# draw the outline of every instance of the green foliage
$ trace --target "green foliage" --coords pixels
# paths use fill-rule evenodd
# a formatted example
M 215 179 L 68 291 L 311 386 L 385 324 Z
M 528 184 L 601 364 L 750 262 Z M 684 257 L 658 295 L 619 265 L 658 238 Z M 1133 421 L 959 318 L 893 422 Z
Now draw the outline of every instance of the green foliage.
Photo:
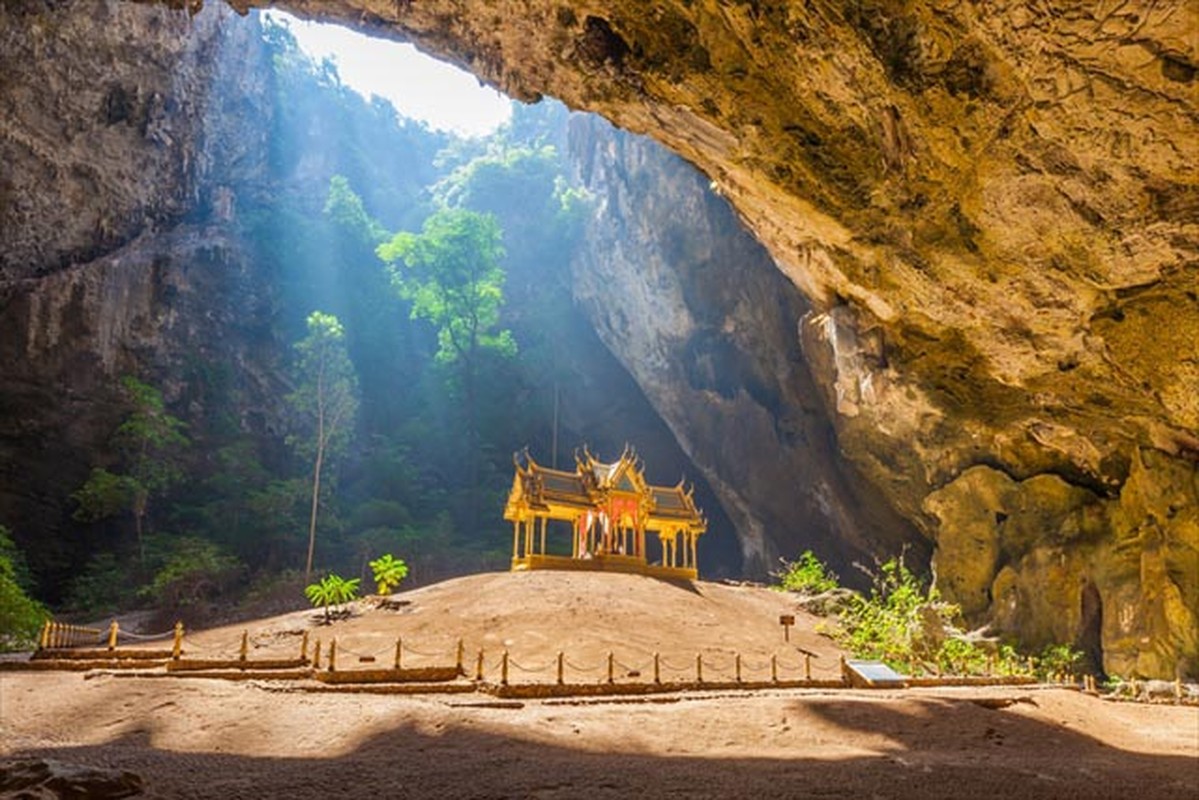
M 71 494 L 71 499 L 77 503 L 77 507 L 73 514 L 74 519 L 86 522 L 93 522 L 108 518 L 132 508 L 137 490 L 136 483 L 132 477 L 113 473 L 102 467 L 93 468 L 88 478 L 80 488 Z
M 879 565 L 869 596 L 848 591 L 848 601 L 842 606 L 833 637 L 856 657 L 883 661 L 900 672 L 915 674 L 936 671 L 960 675 L 985 674 L 989 669 L 1001 674 L 1019 674 L 1023 668 L 1018 655 L 1009 645 L 991 649 L 986 644 L 964 639 L 956 626 L 960 618 L 960 607 L 942 600 L 934 587 L 926 588 L 898 556 Z M 784 562 L 786 568 L 778 574 L 784 589 L 817 594 L 839 588 L 834 574 L 808 550 L 793 562 Z
M 295 346 L 298 356 L 296 375 L 297 388 L 287 396 L 288 404 L 298 418 L 299 433 L 288 438 L 295 450 L 312 458 L 312 487 L 307 556 L 305 574 L 310 576 L 313 564 L 322 475 L 326 463 L 342 455 L 350 441 L 358 408 L 358 390 L 356 373 L 346 350 L 344 329 L 336 316 L 313 310 L 307 319 L 308 335 Z
M 210 541 L 194 537 L 181 537 L 170 541 L 170 554 L 142 593 L 163 608 L 182 611 L 212 601 L 227 591 L 241 579 L 244 569 L 238 560 Z
M 783 569 L 774 575 L 780 580 L 780 589 L 787 591 L 792 591 L 810 594 L 819 594 L 839 587 L 837 576 L 809 550 L 803 552 L 797 560 L 789 562 L 783 561 Z
M 324 208 L 324 214 L 334 225 L 339 227 L 349 236 L 378 245 L 387 237 L 381 225 L 369 215 L 360 196 L 353 191 L 347 178 L 342 175 L 335 175 L 330 179 L 329 190 Z
M 285 399 L 296 417 L 296 431 L 289 438 L 289 442 L 301 455 L 311 458 L 321 455 L 331 457 L 342 454 L 350 440 L 358 408 L 357 376 L 346 350 L 345 331 L 337 316 L 314 310 L 307 318 L 307 336 L 295 344 L 297 362 L 294 374 L 295 388 Z
M 1084 661 L 1084 653 L 1068 644 L 1047 645 L 1034 659 L 1036 675 L 1042 680 L 1051 679 L 1061 674 L 1073 675 L 1081 672 Z
M 935 662 L 939 644 L 927 636 L 926 613 L 936 622 L 947 621 L 957 612 L 955 607 L 940 602 L 935 589 L 925 592 L 918 578 L 906 567 L 900 557 L 881 564 L 869 597 L 855 595 L 842 617 L 841 640 L 856 656 L 881 660 L 902 671 L 912 673 L 921 671 L 926 664 Z
M 85 612 L 98 615 L 113 612 L 131 605 L 137 600 L 137 585 L 131 578 L 131 565 L 111 552 L 98 552 L 93 555 L 73 579 L 66 600 L 66 607 L 71 610 Z
M 347 580 L 335 574 L 331 574 L 322 578 L 319 582 L 308 585 L 304 591 L 307 598 L 314 607 L 323 606 L 325 613 L 325 622 L 331 622 L 332 617 L 330 609 L 332 605 L 338 605 L 349 602 L 356 598 L 360 579 L 356 578 Z
M 41 628 L 50 615 L 40 603 L 26 594 L 26 588 L 21 584 L 23 558 L 10 537 L 6 528 L 0 525 L 0 652 L 25 650 L 35 646 Z
M 420 234 L 401 232 L 377 248 L 378 256 L 392 267 L 393 280 L 399 294 L 412 304 L 412 317 L 426 319 L 438 330 L 438 358 L 448 363 L 465 363 L 467 370 L 473 369 L 482 350 L 490 350 L 506 355 L 513 355 L 517 349 L 510 332 L 499 328 L 505 274 L 499 264 L 503 254 L 500 229 L 493 215 L 445 208 L 426 219 Z
M 402 559 L 396 559 L 390 554 L 385 554 L 369 562 L 379 595 L 390 594 L 408 574 L 408 567 Z
M 112 472 L 103 468 L 94 468 L 87 481 L 71 496 L 79 505 L 73 516 L 80 521 L 94 522 L 127 511 L 132 512 L 140 562 L 145 560 L 144 534 L 151 499 L 160 496 L 182 479 L 181 454 L 190 442 L 182 432 L 186 427 L 182 421 L 167 412 L 160 390 L 129 375 L 122 379 L 122 390 L 130 411 L 110 440 L 121 456 L 122 472 Z

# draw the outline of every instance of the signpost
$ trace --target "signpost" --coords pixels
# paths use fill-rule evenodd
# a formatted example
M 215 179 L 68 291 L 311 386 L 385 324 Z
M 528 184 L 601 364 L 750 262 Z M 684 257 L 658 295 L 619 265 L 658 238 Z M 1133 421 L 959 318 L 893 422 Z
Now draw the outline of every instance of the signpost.
M 795 624 L 795 619 L 794 615 L 784 614 L 779 616 L 779 623 L 784 627 L 785 641 L 789 643 L 789 628 Z

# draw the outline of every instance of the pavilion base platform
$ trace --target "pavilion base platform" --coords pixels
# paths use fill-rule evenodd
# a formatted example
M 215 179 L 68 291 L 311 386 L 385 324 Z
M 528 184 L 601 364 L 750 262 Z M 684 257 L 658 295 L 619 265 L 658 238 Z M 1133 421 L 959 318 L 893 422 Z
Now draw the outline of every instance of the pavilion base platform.
M 511 571 L 549 570 L 607 572 L 644 575 L 660 579 L 692 581 L 697 578 L 697 570 L 693 568 L 652 565 L 637 557 L 611 554 L 607 555 L 598 555 L 588 558 L 576 558 L 565 556 L 532 554 L 512 558 Z

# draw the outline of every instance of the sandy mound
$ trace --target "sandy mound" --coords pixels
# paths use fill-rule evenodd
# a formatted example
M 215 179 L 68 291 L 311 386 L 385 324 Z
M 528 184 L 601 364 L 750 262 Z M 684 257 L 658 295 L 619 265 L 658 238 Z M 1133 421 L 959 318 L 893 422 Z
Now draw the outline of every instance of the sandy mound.
M 697 654 L 703 655 L 705 679 L 732 678 L 734 656 L 741 653 L 745 678 L 767 679 L 769 659 L 775 654 L 782 677 L 801 677 L 802 649 L 812 653 L 813 678 L 838 676 L 840 648 L 816 631 L 822 620 L 797 610 L 790 595 L 761 587 L 709 583 L 677 584 L 635 575 L 545 571 L 472 575 L 390 596 L 385 608 L 370 599 L 355 603 L 352 616 L 325 626 L 312 610 L 190 634 L 184 639 L 191 656 L 237 655 L 243 630 L 249 633 L 250 659 L 297 654 L 303 631 L 307 631 L 313 645 L 319 636 L 325 649 L 336 636 L 341 668 L 354 668 L 363 655 L 390 665 L 397 638 L 402 638 L 406 665 L 454 663 L 458 638 L 463 640 L 468 668 L 482 648 L 488 667 L 494 667 L 502 650 L 511 652 L 513 680 L 528 682 L 554 679 L 552 665 L 559 650 L 576 669 L 568 669 L 568 680 L 600 679 L 606 672 L 606 655 L 610 650 L 624 672 L 646 669 L 655 652 L 661 653 L 663 676 L 693 674 Z M 784 613 L 796 616 L 788 644 L 778 617 Z

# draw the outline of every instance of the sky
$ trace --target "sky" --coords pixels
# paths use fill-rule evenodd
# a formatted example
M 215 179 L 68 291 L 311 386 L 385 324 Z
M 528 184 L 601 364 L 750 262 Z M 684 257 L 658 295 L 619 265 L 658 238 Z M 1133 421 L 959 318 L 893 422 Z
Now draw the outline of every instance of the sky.
M 271 11 L 270 16 L 288 23 L 302 50 L 319 62 L 326 57 L 333 57 L 343 83 L 369 98 L 373 93 L 389 100 L 401 115 L 426 122 L 431 128 L 449 131 L 465 136 L 488 135 L 510 117 L 510 100 L 495 90 L 484 86 L 472 75 L 421 53 L 412 45 L 372 38 L 338 26 L 308 22 L 283 13 Z

